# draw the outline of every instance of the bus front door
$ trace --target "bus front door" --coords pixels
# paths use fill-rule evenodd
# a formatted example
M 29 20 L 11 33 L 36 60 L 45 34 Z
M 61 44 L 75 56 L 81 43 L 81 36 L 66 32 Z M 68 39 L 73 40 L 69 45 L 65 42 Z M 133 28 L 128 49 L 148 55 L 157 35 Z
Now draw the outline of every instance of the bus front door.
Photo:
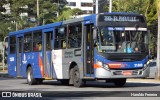
M 23 38 L 21 35 L 19 38 L 18 36 L 16 40 L 17 44 L 16 55 L 16 69 L 17 77 L 21 77 L 22 75 L 21 71 L 22 73 L 22 54 L 23 42 Z
M 53 39 L 53 29 L 49 30 L 43 30 L 43 57 L 44 71 L 44 77 L 47 78 L 52 79 L 53 78 L 52 73 L 53 75 L 53 70 L 52 59 L 51 54 L 52 56 L 52 45 L 53 41 L 52 43 Z

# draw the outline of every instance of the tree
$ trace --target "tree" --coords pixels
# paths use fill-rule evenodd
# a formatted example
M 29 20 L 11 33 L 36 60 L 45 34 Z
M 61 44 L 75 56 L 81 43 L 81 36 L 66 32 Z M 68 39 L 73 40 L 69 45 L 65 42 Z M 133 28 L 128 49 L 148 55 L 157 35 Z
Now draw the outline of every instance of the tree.
M 62 5 L 63 7 L 65 4 L 64 0 L 59 0 L 64 4 L 59 6 L 62 8 L 60 9 L 59 8 L 57 4 L 57 0 L 39 0 L 39 5 L 40 11 L 39 9 L 40 15 L 38 19 L 37 15 L 37 11 L 36 0 L 1 0 L 0 5 L 0 39 L 2 40 L 4 36 L 6 36 L 7 35 L 9 31 L 14 31 L 31 27 L 37 26 L 37 21 L 39 21 L 41 26 L 43 24 L 53 23 L 57 17 L 57 10 L 60 10 L 60 12 L 61 15 L 63 11 Z M 3 14 L 6 10 L 4 7 L 7 3 L 10 9 L 10 13 L 7 14 Z M 62 18 L 66 17 L 64 13 L 63 16 L 57 19 L 64 19 Z M 64 10 L 66 10 L 65 8 Z
M 78 15 L 81 15 L 83 13 L 81 9 L 77 8 L 75 8 L 71 10 L 71 15 L 73 16 L 76 15 L 74 16 Z
M 157 6 L 156 4 L 158 15 L 158 40 L 157 53 L 157 64 L 158 70 L 157 79 L 159 79 L 160 81 L 160 0 L 156 0 L 156 2 Z
M 146 7 L 147 9 L 144 15 L 146 16 L 148 29 L 150 30 L 150 47 L 151 55 L 157 56 L 156 55 L 157 51 L 156 53 L 157 42 L 156 39 L 157 41 L 157 23 L 158 25 L 157 20 L 157 13 L 155 4 L 156 4 L 155 0 L 150 0 L 148 3 L 150 4 Z
M 81 15 L 82 14 L 82 10 L 81 10 L 78 8 L 70 9 L 72 8 L 64 7 L 62 11 L 63 11 L 58 18 L 52 20 L 54 21 L 52 22 L 56 22 L 65 20 L 70 19 L 75 17 L 73 16 Z
M 6 10 L 4 6 L 7 5 L 7 0 L 1 0 L 0 5 L 0 41 L 3 41 L 3 39 L 7 34 L 8 36 L 8 33 L 11 28 L 11 24 L 9 22 L 9 18 L 8 20 L 9 16 L 6 12 L 5 14 Z
M 55 3 L 54 4 L 52 0 L 40 0 L 40 6 L 39 4 L 40 8 L 40 19 L 39 17 L 41 24 L 45 24 L 52 23 L 52 20 L 50 20 L 54 17 L 57 17 L 56 13 L 57 15 L 57 5 Z

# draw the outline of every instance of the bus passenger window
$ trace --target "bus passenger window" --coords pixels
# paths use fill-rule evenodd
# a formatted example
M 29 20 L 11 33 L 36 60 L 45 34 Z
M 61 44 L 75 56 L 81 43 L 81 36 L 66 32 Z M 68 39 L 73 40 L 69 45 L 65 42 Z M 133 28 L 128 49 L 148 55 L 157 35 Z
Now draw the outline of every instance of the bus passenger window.
M 38 47 L 39 45 L 38 49 L 39 51 L 42 50 L 42 44 L 40 43 L 38 43 Z
M 33 51 L 38 51 L 39 47 L 39 45 L 37 43 L 32 45 L 34 45 Z
M 65 49 L 66 47 L 66 27 L 60 27 L 55 30 L 55 35 L 54 48 L 57 49 Z
M 16 37 L 14 36 L 12 36 L 8 39 L 10 39 L 10 54 L 14 54 L 16 49 Z
M 42 32 L 40 31 L 36 31 L 34 32 L 33 33 L 33 51 L 36 52 L 42 50 Z
M 47 51 L 52 49 L 52 38 L 53 40 L 52 36 L 53 32 L 51 30 L 50 32 L 46 32 L 46 49 Z
M 30 52 L 32 49 L 32 33 L 28 33 L 24 35 L 24 52 Z
M 75 25 L 69 26 L 68 39 L 68 48 L 77 48 L 81 46 L 81 40 L 82 32 L 82 28 L 81 24 L 77 24 L 79 25 Z

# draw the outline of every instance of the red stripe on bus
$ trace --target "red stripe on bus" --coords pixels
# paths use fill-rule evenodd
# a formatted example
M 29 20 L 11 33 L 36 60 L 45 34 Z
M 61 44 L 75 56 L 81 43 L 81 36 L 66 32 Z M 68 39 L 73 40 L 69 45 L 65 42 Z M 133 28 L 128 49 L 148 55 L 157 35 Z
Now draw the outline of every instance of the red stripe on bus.
M 38 58 L 40 70 L 42 77 L 44 77 L 43 65 L 42 60 L 40 56 L 40 54 L 38 54 Z
M 101 66 L 97 64 L 94 64 L 94 68 L 101 68 Z
M 121 68 L 122 64 L 116 63 L 111 63 L 113 64 L 109 64 L 109 68 Z

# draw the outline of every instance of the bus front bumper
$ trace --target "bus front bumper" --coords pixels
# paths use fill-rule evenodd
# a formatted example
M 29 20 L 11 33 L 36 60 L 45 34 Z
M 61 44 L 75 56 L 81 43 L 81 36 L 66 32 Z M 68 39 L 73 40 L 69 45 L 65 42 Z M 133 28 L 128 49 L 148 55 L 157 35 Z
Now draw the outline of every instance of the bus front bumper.
M 142 69 L 128 70 L 107 70 L 103 68 L 99 68 L 95 69 L 95 76 L 97 79 L 101 79 L 116 78 L 145 78 L 149 76 L 149 70 L 150 72 L 149 67 L 145 68 L 147 69 Z

